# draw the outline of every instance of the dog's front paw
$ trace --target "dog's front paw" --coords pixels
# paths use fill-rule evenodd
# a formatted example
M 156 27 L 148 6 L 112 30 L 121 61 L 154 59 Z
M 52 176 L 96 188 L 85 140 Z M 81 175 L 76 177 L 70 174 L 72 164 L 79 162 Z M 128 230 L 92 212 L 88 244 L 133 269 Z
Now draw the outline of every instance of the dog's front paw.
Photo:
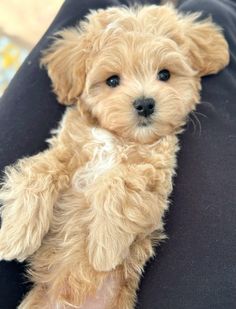
M 41 237 L 36 240 L 34 233 L 34 227 L 28 227 L 30 226 L 19 224 L 17 227 L 17 222 L 15 222 L 14 225 L 4 224 L 0 232 L 0 260 L 4 260 L 8 261 L 11 260 L 16 259 L 21 262 L 34 253 L 39 247 L 41 243 Z
M 9 244 L 4 238 L 5 238 L 3 233 L 1 231 L 0 236 L 0 260 L 10 261 L 11 260 L 17 259 L 17 260 L 22 262 L 23 261 L 27 258 L 28 254 L 22 254 L 22 249 L 17 246 L 20 245 L 18 241 L 17 245 L 14 243 Z
M 4 206 L 1 210 L 2 224 L 0 232 L 0 259 L 9 260 L 15 259 L 22 261 L 35 252 L 39 247 L 46 230 L 48 230 L 48 225 L 47 221 L 44 221 L 37 210 L 39 206 L 39 200 L 35 197 L 22 192 L 21 196 L 15 196 L 15 200 L 13 199 L 5 200 Z
M 123 262 L 125 258 L 129 255 L 130 246 L 134 240 L 134 235 L 125 231 L 123 231 L 113 223 L 110 225 L 104 222 L 99 225 L 93 230 L 90 230 L 90 235 L 88 245 L 89 261 L 95 270 L 100 271 L 110 271 L 114 269 Z
M 49 199 L 46 190 L 38 192 L 41 188 L 35 181 L 31 181 L 17 170 L 12 167 L 9 171 L 8 176 L 0 191 L 0 202 L 2 206 L 0 210 L 1 216 L 0 245 L 0 259 L 9 260 L 15 259 L 22 261 L 35 252 L 41 244 L 42 238 L 48 230 L 49 226 L 50 212 L 48 212 L 46 202 L 51 200 Z M 46 179 L 45 181 L 45 187 L 47 184 Z
M 114 270 L 117 266 L 121 264 L 128 254 L 129 251 L 127 247 L 121 254 L 115 254 L 114 250 L 117 250 L 113 247 L 107 248 L 105 248 L 102 246 L 97 245 L 97 246 L 92 249 L 91 248 L 90 255 L 90 260 L 89 258 L 91 264 L 96 271 L 105 271 L 103 272 Z
M 24 208 L 19 207 L 19 203 L 24 200 L 19 199 L 12 203 L 11 207 L 3 207 L 2 212 L 2 224 L 0 232 L 0 259 L 9 260 L 17 259 L 19 261 L 23 261 L 29 256 L 35 252 L 40 246 L 42 237 L 40 235 L 37 230 L 39 225 L 36 222 L 32 223 L 33 218 L 29 217 L 27 213 Z M 35 206 L 31 204 L 32 208 Z M 21 212 L 17 211 L 21 210 Z

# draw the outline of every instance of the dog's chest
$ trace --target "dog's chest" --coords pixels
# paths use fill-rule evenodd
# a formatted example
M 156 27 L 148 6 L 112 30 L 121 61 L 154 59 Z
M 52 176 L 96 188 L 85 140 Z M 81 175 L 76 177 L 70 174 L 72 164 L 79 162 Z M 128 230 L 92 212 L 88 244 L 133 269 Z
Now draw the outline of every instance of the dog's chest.
M 91 131 L 91 137 L 88 142 L 88 143 L 84 145 L 83 150 L 86 155 L 89 159 L 86 164 L 78 169 L 74 175 L 73 180 L 73 184 L 76 189 L 80 191 L 91 185 L 101 176 L 119 164 L 121 160 L 121 157 L 115 140 L 113 136 L 107 131 L 102 129 L 94 128 Z
M 86 154 L 89 159 L 86 164 L 78 169 L 74 175 L 73 180 L 73 186 L 79 191 L 84 190 L 86 187 L 91 185 L 99 179 L 99 177 L 107 173 L 122 163 L 127 164 L 133 164 L 142 163 L 142 157 L 138 154 L 138 150 L 135 144 L 130 144 L 120 143 L 112 134 L 105 130 L 96 128 L 91 129 L 91 137 L 87 144 L 84 145 L 83 150 Z
M 141 164 L 145 161 L 147 161 L 147 153 L 151 154 L 145 146 L 139 146 L 134 143 L 127 143 L 119 141 L 109 132 L 103 129 L 97 128 L 91 129 L 91 134 L 88 142 L 84 145 L 83 150 L 84 154 L 89 158 L 85 165 L 79 168 L 75 173 L 72 182 L 74 187 L 79 191 L 83 191 L 86 187 L 90 186 L 97 181 L 100 181 L 100 176 L 104 175 L 110 171 L 115 168 L 120 164 Z

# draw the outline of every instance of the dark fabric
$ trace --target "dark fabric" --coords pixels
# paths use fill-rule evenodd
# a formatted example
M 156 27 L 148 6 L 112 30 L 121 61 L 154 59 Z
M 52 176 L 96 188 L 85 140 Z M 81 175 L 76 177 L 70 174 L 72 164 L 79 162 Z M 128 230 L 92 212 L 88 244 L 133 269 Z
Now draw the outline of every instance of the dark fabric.
M 192 123 L 188 124 L 187 129 L 181 137 L 181 150 L 178 157 L 178 168 L 170 211 L 166 217 L 166 229 L 169 239 L 157 249 L 157 256 L 147 267 L 141 286 L 138 309 L 231 309 L 236 308 L 236 182 L 236 34 L 236 5 L 233 1 L 197 0 L 186 1 L 179 7 L 183 11 L 194 11 L 203 10 L 205 18 L 210 11 L 214 20 L 223 27 L 231 50 L 231 61 L 229 67 L 217 75 L 203 78 L 202 103 L 197 110 L 197 115 L 202 127 L 191 117 L 196 124 L 195 132 Z
M 190 122 L 181 138 L 181 150 L 179 154 L 178 176 L 175 180 L 175 184 L 171 208 L 166 217 L 166 228 L 169 239 L 157 249 L 157 257 L 148 265 L 140 287 L 137 309 L 234 309 L 236 302 L 236 250 L 235 246 L 236 232 L 236 184 L 235 180 L 236 168 L 235 160 L 236 154 L 236 88 L 236 34 L 236 6 L 233 0 L 184 0 L 180 7 L 181 11 L 196 11 L 203 10 L 205 16 L 212 12 L 213 19 L 223 27 L 231 49 L 231 62 L 229 67 L 216 76 L 210 76 L 203 79 L 202 103 L 198 108 L 201 130 L 195 119 L 196 130 Z M 91 9 L 112 5 L 110 0 L 67 0 L 47 32 L 31 53 L 11 83 L 0 102 L 0 170 L 24 156 L 34 154 L 46 148 L 45 141 L 51 129 L 56 127 L 64 111 L 64 107 L 58 104 L 50 88 L 50 82 L 45 71 L 39 68 L 40 51 L 47 47 L 50 41 L 49 36 L 60 28 L 73 25 Z M 0 262 L 0 309 L 14 309 L 28 287 L 23 276 L 24 265 L 16 262 Z M 149 3 L 158 3 L 158 1 L 149 1 Z

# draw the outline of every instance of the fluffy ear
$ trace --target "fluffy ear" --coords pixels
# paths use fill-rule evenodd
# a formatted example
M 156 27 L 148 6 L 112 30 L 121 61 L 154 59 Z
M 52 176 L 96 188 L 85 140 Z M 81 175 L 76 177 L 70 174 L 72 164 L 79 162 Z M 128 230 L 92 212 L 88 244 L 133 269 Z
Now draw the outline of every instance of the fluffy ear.
M 198 75 L 203 76 L 216 73 L 227 65 L 229 61 L 229 54 L 228 45 L 222 33 L 222 29 L 212 22 L 210 18 L 206 20 L 200 21 L 196 21 L 200 14 L 194 14 L 186 17 L 183 26 L 185 34 L 187 38 L 186 45 L 192 66 L 200 74 Z
M 41 65 L 45 66 L 52 81 L 53 89 L 57 96 L 59 102 L 65 105 L 69 105 L 77 102 L 78 98 L 82 91 L 84 84 L 86 71 L 85 64 L 88 55 L 90 43 L 85 34 L 80 32 L 79 28 L 74 28 L 72 29 L 68 29 L 58 32 L 54 41 L 50 48 L 43 52 L 43 56 L 41 60 Z
M 42 66 L 46 67 L 48 74 L 52 81 L 53 89 L 57 96 L 60 103 L 65 105 L 69 105 L 77 102 L 84 86 L 86 75 L 86 66 L 89 62 L 88 58 L 91 54 L 92 49 L 96 52 L 99 46 L 97 46 L 96 41 L 100 31 L 105 28 L 112 18 L 115 13 L 120 10 L 111 8 L 108 12 L 102 9 L 90 12 L 83 21 L 81 21 L 77 27 L 65 29 L 56 33 L 54 42 L 51 47 L 44 51 L 41 61 Z

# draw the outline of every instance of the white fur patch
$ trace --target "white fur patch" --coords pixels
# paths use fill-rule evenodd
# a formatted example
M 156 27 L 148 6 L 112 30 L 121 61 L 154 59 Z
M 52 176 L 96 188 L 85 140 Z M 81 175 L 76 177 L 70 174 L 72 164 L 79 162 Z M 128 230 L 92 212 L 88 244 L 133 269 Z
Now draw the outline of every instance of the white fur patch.
M 93 128 L 91 132 L 93 137 L 94 138 L 90 141 L 84 147 L 93 149 L 92 156 L 91 160 L 83 167 L 78 170 L 75 174 L 73 179 L 73 183 L 76 189 L 80 191 L 91 185 L 91 184 L 97 180 L 97 178 L 111 169 L 116 165 L 117 161 L 117 157 L 116 150 L 114 144 L 114 139 L 112 135 L 108 131 L 101 129 Z

